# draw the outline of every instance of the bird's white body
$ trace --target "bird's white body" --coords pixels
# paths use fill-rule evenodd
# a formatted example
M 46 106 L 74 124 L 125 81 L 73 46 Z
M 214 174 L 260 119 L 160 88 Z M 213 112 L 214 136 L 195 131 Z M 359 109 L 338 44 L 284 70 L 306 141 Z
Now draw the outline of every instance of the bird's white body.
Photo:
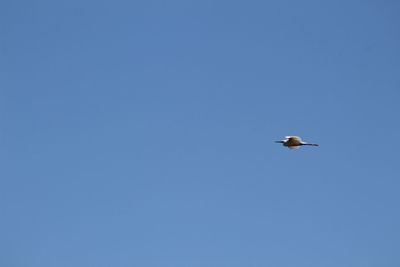
M 296 136 L 286 136 L 284 140 L 279 141 L 275 141 L 278 143 L 282 143 L 282 144 L 290 149 L 297 149 L 301 146 L 307 145 L 312 146 L 320 146 L 317 144 L 313 144 L 302 141 L 302 140 L 300 137 Z

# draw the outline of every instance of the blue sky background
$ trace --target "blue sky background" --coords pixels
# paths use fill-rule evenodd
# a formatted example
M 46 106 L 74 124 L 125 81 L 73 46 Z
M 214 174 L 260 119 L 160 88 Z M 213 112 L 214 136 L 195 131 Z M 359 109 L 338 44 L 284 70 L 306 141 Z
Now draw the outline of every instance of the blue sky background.
M 400 5 L 398 1 L 135 1 L 3 1 L 0 5 L 0 104 L 1 108 L 0 161 L 0 265 L 12 267 L 116 266 L 171 267 L 201 266 L 348 267 L 400 266 L 400 214 L 399 127 L 400 43 Z M 290 134 L 302 136 L 306 141 L 321 143 L 319 148 L 307 147 L 292 151 L 272 142 Z

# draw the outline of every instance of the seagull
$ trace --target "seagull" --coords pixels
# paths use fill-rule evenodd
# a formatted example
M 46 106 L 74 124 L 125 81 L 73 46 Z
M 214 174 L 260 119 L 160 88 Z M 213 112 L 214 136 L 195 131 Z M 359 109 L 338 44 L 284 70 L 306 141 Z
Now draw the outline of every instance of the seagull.
M 297 149 L 301 146 L 307 145 L 310 146 L 320 146 L 317 144 L 309 143 L 302 141 L 302 139 L 300 137 L 296 136 L 286 136 L 284 140 L 278 141 L 274 141 L 277 143 L 282 143 L 282 144 L 290 149 Z

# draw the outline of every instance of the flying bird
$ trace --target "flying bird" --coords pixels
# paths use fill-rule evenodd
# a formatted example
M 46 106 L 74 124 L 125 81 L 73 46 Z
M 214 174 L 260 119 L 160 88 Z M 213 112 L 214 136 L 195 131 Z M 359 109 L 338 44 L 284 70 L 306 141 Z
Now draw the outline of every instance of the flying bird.
M 317 144 L 309 143 L 302 141 L 302 139 L 300 137 L 296 136 L 286 136 L 284 140 L 278 141 L 274 141 L 277 143 L 282 143 L 282 144 L 290 149 L 297 149 L 301 146 L 307 145 L 310 146 L 320 146 Z

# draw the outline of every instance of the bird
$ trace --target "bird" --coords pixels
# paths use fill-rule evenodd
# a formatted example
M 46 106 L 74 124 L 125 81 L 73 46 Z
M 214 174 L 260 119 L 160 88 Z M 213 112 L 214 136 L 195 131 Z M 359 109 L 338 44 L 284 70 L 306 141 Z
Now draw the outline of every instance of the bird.
M 277 143 L 282 143 L 282 144 L 290 149 L 297 149 L 301 147 L 299 146 L 306 146 L 304 145 L 311 146 L 320 146 L 317 144 L 304 142 L 300 137 L 296 136 L 285 136 L 285 139 L 280 141 L 274 141 Z

